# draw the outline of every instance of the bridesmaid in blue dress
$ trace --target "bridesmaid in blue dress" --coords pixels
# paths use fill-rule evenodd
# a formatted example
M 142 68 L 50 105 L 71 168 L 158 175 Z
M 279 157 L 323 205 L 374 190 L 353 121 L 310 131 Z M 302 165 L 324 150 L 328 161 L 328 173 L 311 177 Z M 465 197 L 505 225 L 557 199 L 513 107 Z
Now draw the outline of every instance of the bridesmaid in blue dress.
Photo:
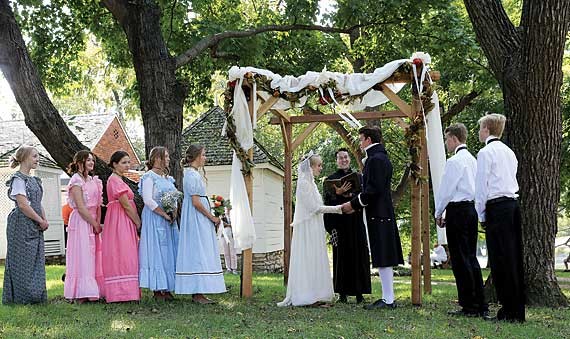
M 185 156 L 181 163 L 183 167 L 190 167 L 185 170 L 183 183 L 184 189 L 184 198 L 182 206 L 180 240 L 178 251 L 176 270 L 176 294 L 193 294 L 192 301 L 202 304 L 215 303 L 203 294 L 222 293 L 226 292 L 215 229 L 215 225 L 219 224 L 220 220 L 211 213 L 204 180 L 198 170 L 206 161 L 205 150 L 204 146 L 190 145 L 186 151 Z
M 169 153 L 165 147 L 154 147 L 150 152 L 147 166 L 149 170 L 141 177 L 139 184 L 139 192 L 143 198 L 144 206 L 141 218 L 142 226 L 139 248 L 139 284 L 141 288 L 148 288 L 154 292 L 154 298 L 158 300 L 173 300 L 172 292 L 175 288 L 176 259 L 179 234 L 177 223 L 162 209 L 161 196 L 166 192 L 176 190 L 173 177 L 168 176 Z

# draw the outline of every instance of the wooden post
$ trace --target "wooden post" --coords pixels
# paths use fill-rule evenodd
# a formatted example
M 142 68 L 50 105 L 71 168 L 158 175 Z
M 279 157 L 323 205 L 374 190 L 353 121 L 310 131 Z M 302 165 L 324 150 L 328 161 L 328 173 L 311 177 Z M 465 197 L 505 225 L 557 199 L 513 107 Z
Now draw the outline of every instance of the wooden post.
M 283 270 L 284 274 L 284 284 L 287 285 L 288 279 L 290 258 L 290 254 L 292 231 L 291 225 L 292 219 L 292 158 L 293 154 L 292 145 L 292 124 L 287 122 L 282 118 L 282 130 L 284 145 L 285 145 L 284 166 L 285 170 L 284 177 L 283 206 L 284 212 L 284 266 Z
M 422 236 L 423 254 L 424 252 L 423 261 L 424 294 L 432 294 L 431 277 L 431 262 L 429 254 L 431 250 L 430 239 L 430 222 L 429 197 L 429 181 L 427 142 L 424 141 L 420 157 L 421 161 L 421 176 L 425 179 L 422 183 L 421 192 L 421 222 Z
M 253 295 L 252 278 L 252 248 L 242 250 L 242 264 L 241 287 L 241 298 L 249 298 Z M 253 216 L 253 170 L 248 174 L 244 176 L 244 180 L 251 212 Z M 252 124 L 254 124 L 254 107 L 255 93 L 250 92 L 250 99 L 248 102 L 249 113 Z M 249 160 L 253 162 L 253 147 L 248 150 L 248 154 Z M 252 87 L 250 85 L 250 91 L 252 91 Z
M 412 305 L 421 305 L 422 301 L 421 286 L 421 257 L 420 259 L 421 244 L 421 183 L 412 180 L 411 185 L 411 192 L 412 228 L 412 251 L 411 255 L 412 275 Z M 412 112 L 416 115 L 419 111 L 419 103 L 417 98 L 415 95 L 412 102 Z M 423 128 L 420 132 L 420 138 L 422 147 L 424 147 L 425 135 Z M 429 256 L 429 252 L 423 254 Z

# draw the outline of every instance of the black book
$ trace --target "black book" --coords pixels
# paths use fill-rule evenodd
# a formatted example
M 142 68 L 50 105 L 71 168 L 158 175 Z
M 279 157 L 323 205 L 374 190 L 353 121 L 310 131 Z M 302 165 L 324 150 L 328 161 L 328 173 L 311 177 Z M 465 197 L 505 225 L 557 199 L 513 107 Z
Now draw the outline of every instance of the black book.
M 347 182 L 351 184 L 351 189 L 346 193 L 360 193 L 361 189 L 361 181 L 360 176 L 357 172 L 353 172 L 338 179 L 329 179 L 324 181 L 323 190 L 324 188 L 325 193 L 332 194 L 336 194 L 335 186 L 340 187 Z

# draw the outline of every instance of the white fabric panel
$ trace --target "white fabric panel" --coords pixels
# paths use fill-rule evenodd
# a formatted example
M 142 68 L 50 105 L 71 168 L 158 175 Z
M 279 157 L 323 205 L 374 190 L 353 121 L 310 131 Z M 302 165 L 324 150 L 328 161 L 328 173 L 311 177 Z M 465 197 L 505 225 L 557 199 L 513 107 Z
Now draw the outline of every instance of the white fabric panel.
M 231 175 L 230 196 L 230 200 L 232 204 L 232 209 L 230 212 L 230 218 L 232 221 L 232 228 L 234 239 L 234 247 L 239 250 L 244 250 L 253 247 L 256 237 L 254 224 L 244 179 L 241 170 L 242 166 L 241 162 L 237 157 L 234 150 L 233 157 Z
M 432 97 L 432 103 L 434 103 L 434 107 L 426 116 L 426 126 L 427 146 L 434 199 L 437 199 L 437 195 L 441 183 L 441 179 L 444 171 L 446 159 L 444 143 L 444 139 L 441 121 L 439 102 L 437 93 L 434 90 Z M 446 233 L 444 228 L 436 227 L 438 238 L 438 244 L 447 244 L 447 240 Z

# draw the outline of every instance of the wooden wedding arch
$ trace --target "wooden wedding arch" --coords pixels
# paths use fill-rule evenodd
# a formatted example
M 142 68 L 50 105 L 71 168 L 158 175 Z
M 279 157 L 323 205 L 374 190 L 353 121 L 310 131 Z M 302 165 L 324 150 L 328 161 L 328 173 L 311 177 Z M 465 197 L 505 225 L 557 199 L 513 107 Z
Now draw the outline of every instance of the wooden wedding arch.
M 411 242 L 412 290 L 411 300 L 413 305 L 421 305 L 422 301 L 421 287 L 423 278 L 424 293 L 431 294 L 430 230 L 428 159 L 424 118 L 428 110 L 427 106 L 431 105 L 431 94 L 433 90 L 430 81 L 419 78 L 425 65 L 414 58 L 415 73 L 411 62 L 404 63 L 387 79 L 374 85 L 372 89 L 381 91 L 397 108 L 396 110 L 352 112 L 352 116 L 358 120 L 393 119 L 404 129 L 410 151 L 411 161 L 411 212 L 412 236 Z M 248 100 L 249 115 L 252 120 L 263 118 L 268 111 L 274 114 L 269 123 L 280 126 L 285 149 L 283 206 L 284 210 L 284 278 L 287 283 L 292 233 L 290 225 L 292 221 L 292 158 L 294 150 L 322 123 L 339 122 L 344 120 L 339 114 L 293 115 L 284 110 L 273 107 L 281 99 L 291 99 L 290 93 L 270 89 L 266 86 L 254 86 L 254 82 L 259 82 L 258 75 L 252 72 L 246 72 L 241 88 L 250 93 Z M 230 142 L 237 153 L 242 152 L 243 173 L 251 209 L 253 207 L 253 176 L 250 166 L 253 166 L 253 148 L 244 152 L 230 136 Z M 248 298 L 252 296 L 252 248 L 242 251 L 243 268 L 242 276 L 241 297 Z M 411 104 L 405 101 L 387 86 L 394 84 L 412 84 L 412 95 Z M 230 113 L 232 106 L 233 91 L 236 85 L 236 81 L 228 83 L 225 94 L 225 109 L 229 122 L 231 122 Z M 292 129 L 293 124 L 309 124 L 299 135 L 293 136 Z M 428 71 L 430 80 L 439 81 L 440 73 L 436 71 Z M 323 92 L 314 87 L 305 89 L 322 96 Z M 423 258 L 423 273 L 421 267 L 421 249 L 425 254 Z M 255 99 L 260 99 L 261 103 L 255 110 Z

